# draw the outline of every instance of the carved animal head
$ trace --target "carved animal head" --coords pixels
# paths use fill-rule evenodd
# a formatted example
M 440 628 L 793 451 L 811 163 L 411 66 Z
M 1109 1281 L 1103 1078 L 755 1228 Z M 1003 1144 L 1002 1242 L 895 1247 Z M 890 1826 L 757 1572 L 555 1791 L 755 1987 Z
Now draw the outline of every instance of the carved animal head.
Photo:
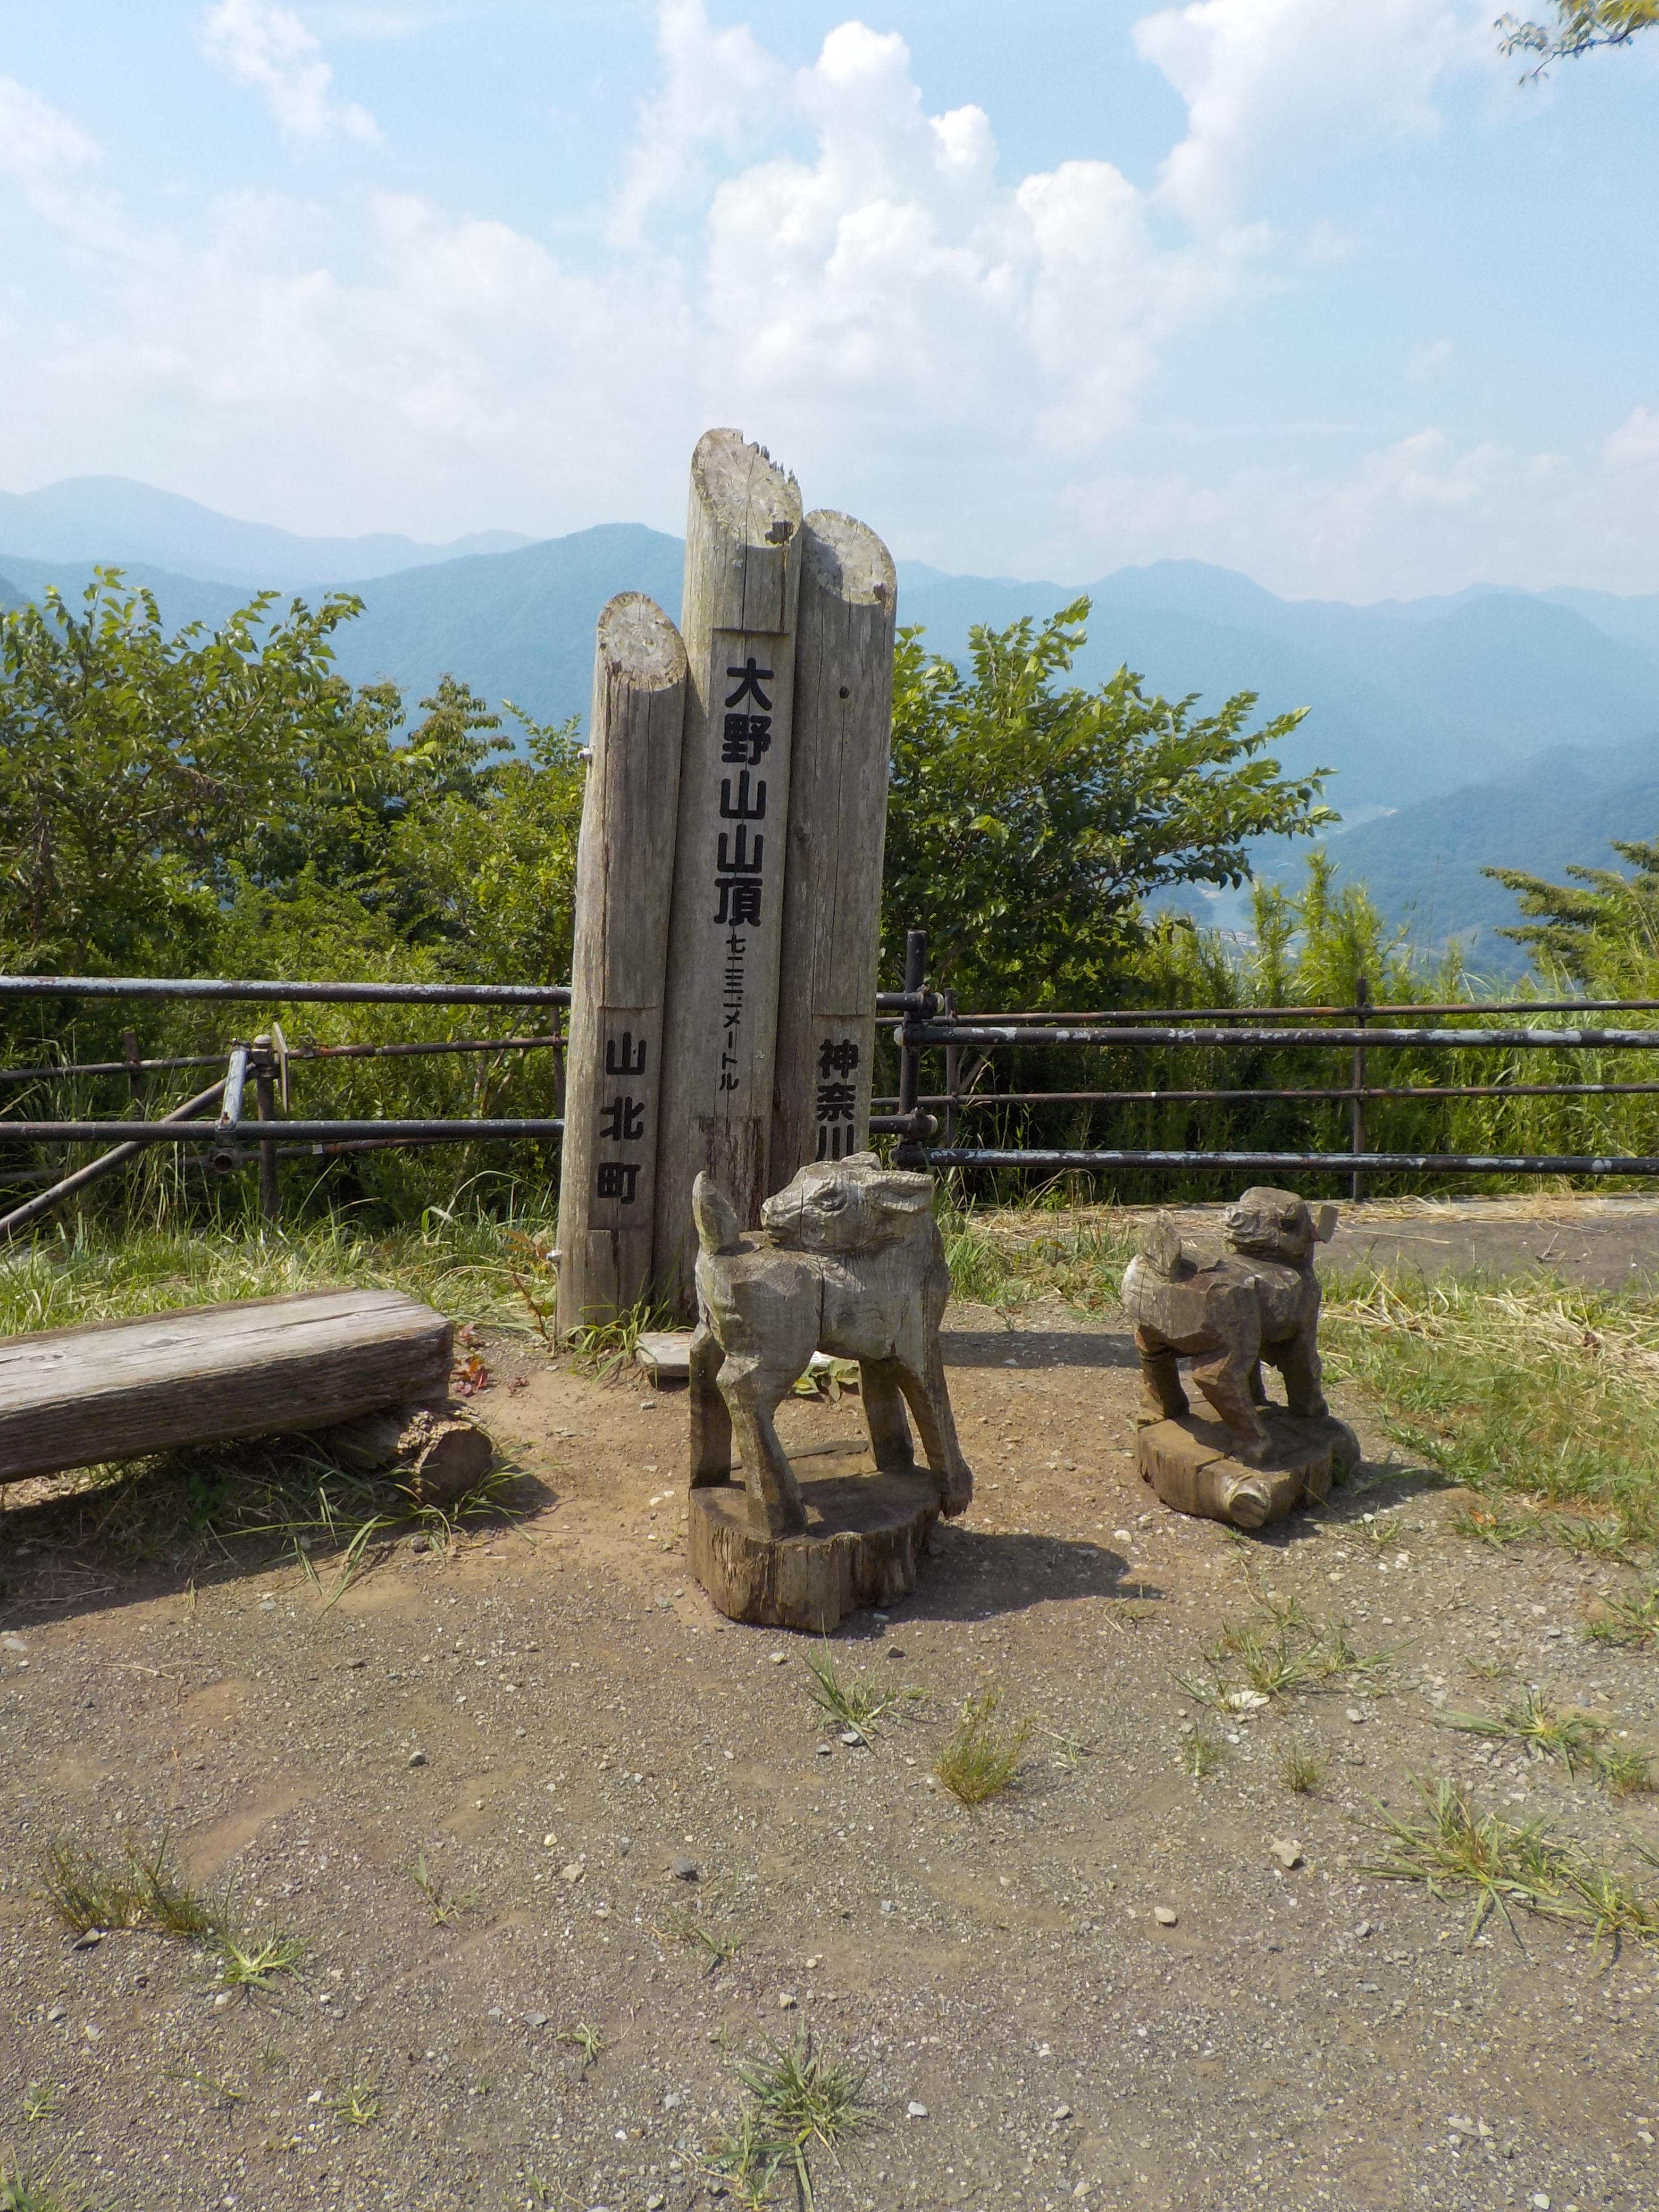
M 787 1249 L 841 1254 L 872 1250 L 911 1236 L 930 1219 L 933 1187 L 930 1175 L 886 1169 L 874 1153 L 859 1153 L 836 1162 L 813 1163 L 802 1169 L 784 1189 L 766 1200 L 762 1208 L 762 1224 L 779 1245 Z
M 1337 1208 L 1327 1203 L 1313 1212 L 1297 1194 L 1270 1187 L 1252 1187 L 1227 1208 L 1223 1218 L 1224 1241 L 1235 1251 L 1249 1257 L 1275 1260 L 1298 1267 L 1308 1263 L 1315 1243 L 1328 1241 L 1337 1224 Z

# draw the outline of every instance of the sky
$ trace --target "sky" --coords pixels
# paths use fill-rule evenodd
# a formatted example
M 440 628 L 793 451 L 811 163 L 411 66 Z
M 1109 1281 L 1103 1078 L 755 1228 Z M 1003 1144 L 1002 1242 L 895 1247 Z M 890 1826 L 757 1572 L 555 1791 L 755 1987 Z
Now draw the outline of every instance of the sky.
M 1496 584 L 1659 590 L 1659 39 L 1528 81 L 1496 46 L 1493 0 L 866 0 L 862 16 L 812 0 L 0 0 L 0 489 L 23 492 L 69 475 L 123 474 L 309 535 L 398 530 L 429 541 L 498 527 L 546 537 L 610 520 L 683 527 L 687 459 L 703 428 L 736 425 L 798 473 L 806 503 L 858 513 L 901 555 L 959 571 L 1083 581 L 1129 563 L 1187 556 L 1235 567 L 1284 594 L 1377 600 Z

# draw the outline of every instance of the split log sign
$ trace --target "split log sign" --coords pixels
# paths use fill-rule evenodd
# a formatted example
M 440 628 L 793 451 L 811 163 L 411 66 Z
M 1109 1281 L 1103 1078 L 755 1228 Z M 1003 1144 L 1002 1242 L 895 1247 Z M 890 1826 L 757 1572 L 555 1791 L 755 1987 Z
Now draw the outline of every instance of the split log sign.
M 580 836 L 559 1238 L 559 1328 L 608 1319 L 648 1297 L 689 1317 L 694 1307 L 691 1186 L 707 1170 L 751 1225 L 763 1200 L 811 1159 L 841 1158 L 867 1145 L 890 736 L 896 579 L 888 550 L 865 525 L 831 511 L 802 515 L 796 482 L 733 430 L 707 433 L 693 456 L 681 629 L 640 593 L 614 599 L 599 621 L 589 774 Z

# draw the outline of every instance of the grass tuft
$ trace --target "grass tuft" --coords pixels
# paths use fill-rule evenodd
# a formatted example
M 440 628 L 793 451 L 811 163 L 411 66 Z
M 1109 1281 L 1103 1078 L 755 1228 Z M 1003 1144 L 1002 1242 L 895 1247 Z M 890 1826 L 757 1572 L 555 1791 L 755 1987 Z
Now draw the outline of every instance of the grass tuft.
M 808 2212 L 815 2206 L 811 2167 L 815 2152 L 823 2149 L 839 2162 L 838 2152 L 868 2127 L 873 2116 L 866 2095 L 867 2073 L 816 2050 L 805 2034 L 788 2045 L 769 2045 L 762 2057 L 738 2064 L 737 2072 L 748 2100 L 733 2130 L 713 2146 L 707 2172 L 736 2192 L 740 2205 L 757 2208 L 769 2203 L 777 2176 L 787 2172 L 795 2185 L 798 2203 Z
M 441 1875 L 428 1868 L 422 1846 L 419 1848 L 410 1875 L 427 1901 L 431 1923 L 435 1926 L 453 1924 L 477 1905 L 476 1893 L 452 1895 Z
M 45 2168 L 18 2162 L 11 2153 L 0 2153 L 0 2212 L 95 2212 L 93 2201 L 80 2192 L 69 2191 L 60 2179 L 61 2157 Z
M 1656 1786 L 1650 1755 L 1634 1747 L 1598 1747 L 1591 1761 L 1597 1779 L 1617 1798 L 1623 1799 L 1634 1795 L 1652 1792 Z
M 676 1322 L 666 1309 L 643 1299 L 624 1311 L 602 1321 L 581 1324 L 569 1333 L 567 1344 L 579 1369 L 604 1381 L 615 1381 L 635 1368 L 639 1339 L 647 1332 L 674 1328 Z
M 1583 1631 L 1588 1639 L 1634 1650 L 1659 1645 L 1659 1583 L 1648 1589 L 1602 1593 L 1593 1605 Z
M 843 1733 L 850 1733 L 868 1747 L 873 1747 L 873 1740 L 884 1723 L 903 1714 L 907 1705 L 921 1698 L 921 1692 L 867 1678 L 840 1676 L 831 1653 L 808 1656 L 804 1662 L 811 1681 L 811 1696 L 814 1703 L 828 1714 Z
M 285 1931 L 275 1931 L 258 1936 L 220 1930 L 216 1934 L 222 1978 L 228 1986 L 256 1990 L 264 1989 L 274 1978 L 298 1971 L 308 1948 L 302 1938 Z
M 1218 1769 L 1225 1756 L 1221 1739 L 1207 1728 L 1195 1727 L 1182 1738 L 1180 1756 L 1183 1770 L 1194 1779 L 1203 1779 Z
M 1281 1758 L 1279 1771 L 1285 1786 L 1295 1794 L 1315 1795 L 1322 1788 L 1329 1771 L 1330 1759 L 1312 1747 L 1303 1744 L 1289 1747 Z
M 558 2033 L 557 2040 L 574 2046 L 581 2051 L 584 2072 L 596 2063 L 606 2047 L 603 2037 L 588 2023 L 582 2021 Z
M 1231 1719 L 1297 1694 L 1316 1692 L 1336 1681 L 1379 1689 L 1394 1674 L 1394 1662 L 1389 1653 L 1362 1655 L 1354 1645 L 1346 1623 L 1338 1616 L 1311 1618 L 1295 1598 L 1279 1600 L 1258 1593 L 1256 1612 L 1242 1621 L 1225 1623 L 1218 1643 L 1203 1655 L 1206 1674 L 1176 1677 L 1179 1688 L 1196 1703 Z
M 704 1972 L 711 1975 L 732 1960 L 741 1948 L 741 1938 L 710 1928 L 692 1911 L 683 1910 L 667 1915 L 665 1925 L 653 1929 L 661 1941 L 678 1942 L 702 1954 Z
M 373 2124 L 381 2117 L 382 2106 L 377 2093 L 372 2086 L 362 2084 L 349 2085 L 331 2108 L 335 2117 L 349 2125 L 361 2127 Z
M 1585 1767 L 1616 1796 L 1623 1798 L 1653 1788 L 1650 1755 L 1639 1750 L 1607 1745 L 1607 1724 L 1590 1713 L 1554 1707 L 1538 1690 L 1529 1687 L 1498 1716 L 1459 1713 L 1449 1716 L 1445 1724 L 1455 1729 L 1498 1740 L 1524 1744 L 1537 1755 L 1554 1759 L 1572 1773 Z
M 1571 1772 L 1591 1763 L 1604 1728 L 1586 1713 L 1556 1708 L 1536 1689 L 1529 1687 L 1498 1716 L 1460 1712 L 1447 1716 L 1446 1724 L 1452 1729 L 1493 1739 L 1524 1744 L 1542 1756 L 1556 1759 Z
M 939 1782 L 966 1807 L 976 1807 L 1009 1790 L 1018 1779 L 1024 1748 L 1036 1726 L 1029 1718 L 1010 1727 L 1000 1726 L 995 1717 L 1001 1700 L 999 1692 L 987 1692 L 966 1702 L 957 1729 L 942 1748 L 933 1769 Z
M 217 1910 L 178 1879 L 172 1869 L 170 1837 L 165 1832 L 149 1847 L 128 1838 L 120 1860 L 104 1858 L 58 1838 L 47 1844 L 40 1867 L 47 1901 L 60 1921 L 75 1933 L 143 1929 L 171 1936 L 192 1938 L 212 1935 L 220 1924 Z
M 1419 1881 L 1438 1899 L 1453 1891 L 1473 1892 L 1475 1905 L 1468 1933 L 1472 1939 L 1497 1910 L 1513 1925 L 1511 1907 L 1588 1929 L 1599 1942 L 1659 1945 L 1659 1900 L 1644 1896 L 1620 1872 L 1586 1858 L 1573 1844 L 1553 1839 L 1541 1823 L 1515 1824 L 1495 1814 L 1480 1814 L 1469 1796 L 1448 1782 L 1419 1782 L 1428 1817 L 1414 1822 L 1383 1814 L 1380 1826 L 1391 1848 L 1385 1856 L 1362 1867 L 1361 1871 L 1386 1879 Z

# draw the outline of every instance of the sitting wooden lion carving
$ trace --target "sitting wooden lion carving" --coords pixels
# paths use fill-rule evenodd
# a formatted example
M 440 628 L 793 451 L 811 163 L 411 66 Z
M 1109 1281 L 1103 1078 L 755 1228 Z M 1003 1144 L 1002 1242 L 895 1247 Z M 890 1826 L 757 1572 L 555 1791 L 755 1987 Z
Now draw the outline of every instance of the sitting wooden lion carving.
M 1159 1214 L 1126 1272 L 1121 1291 L 1140 1358 L 1144 1394 L 1136 1421 L 1142 1425 L 1181 1417 L 1190 1409 L 1177 1371 L 1180 1354 L 1196 1359 L 1191 1376 L 1228 1431 L 1232 1455 L 1249 1465 L 1262 1466 L 1273 1455 L 1273 1441 L 1256 1409 L 1266 1401 L 1260 1366 L 1264 1359 L 1281 1370 L 1291 1413 L 1319 1419 L 1328 1414 L 1316 1338 L 1322 1293 L 1311 1260 L 1316 1243 L 1329 1241 L 1336 1223 L 1336 1208 L 1327 1204 L 1312 1212 L 1296 1194 L 1266 1186 L 1249 1188 L 1223 1215 L 1224 1255 L 1200 1255 L 1183 1247 L 1170 1217 Z
M 727 1482 L 734 1427 L 754 1521 L 775 1537 L 802 1533 L 807 1526 L 800 1492 L 775 1428 L 775 1407 L 806 1369 L 815 1349 L 858 1362 L 873 1457 L 883 1473 L 911 1473 L 915 1462 L 905 1404 L 915 1417 L 945 1516 L 960 1515 L 972 1500 L 973 1480 L 957 1438 L 938 1336 L 951 1283 L 927 1175 L 886 1170 L 872 1152 L 807 1166 L 762 1207 L 763 1236 L 744 1237 L 732 1205 L 706 1174 L 697 1176 L 692 1200 L 701 1249 L 695 1267 L 700 1319 L 690 1348 L 692 1488 Z

